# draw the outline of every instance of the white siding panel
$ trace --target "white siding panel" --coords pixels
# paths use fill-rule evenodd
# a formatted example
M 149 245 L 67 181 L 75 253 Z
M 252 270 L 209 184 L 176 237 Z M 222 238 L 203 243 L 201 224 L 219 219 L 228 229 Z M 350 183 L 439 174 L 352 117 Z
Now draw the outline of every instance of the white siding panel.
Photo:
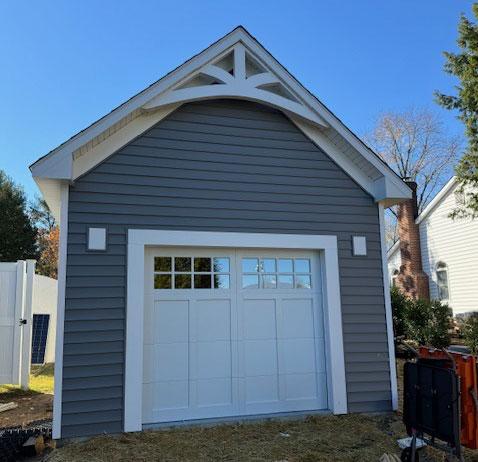
M 450 299 L 449 303 L 453 310 L 454 314 L 472 311 L 478 311 L 478 292 L 477 288 L 478 274 L 478 220 L 463 219 L 453 220 L 448 216 L 456 206 L 455 191 L 454 187 L 419 225 L 421 241 L 422 259 L 425 272 L 430 276 L 430 294 L 432 298 L 438 298 L 435 269 L 437 262 L 442 261 L 448 265 L 448 275 Z
M 399 270 L 401 265 L 401 260 L 400 249 L 398 246 L 395 251 L 390 255 L 388 257 L 388 271 L 389 281 L 391 282 L 392 275 L 395 270 Z

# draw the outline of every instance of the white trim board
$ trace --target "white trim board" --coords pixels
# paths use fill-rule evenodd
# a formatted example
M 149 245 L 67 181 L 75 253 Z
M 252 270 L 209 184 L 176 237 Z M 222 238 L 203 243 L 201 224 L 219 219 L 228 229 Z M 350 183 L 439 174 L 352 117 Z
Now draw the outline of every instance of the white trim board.
M 69 186 L 67 182 L 62 182 L 61 187 L 60 222 L 59 260 L 58 263 L 58 284 L 56 332 L 55 355 L 54 382 L 53 421 L 52 435 L 53 439 L 61 439 L 62 403 L 63 364 L 64 330 L 65 308 L 66 282 L 67 239 L 68 231 L 68 204 Z
M 340 291 L 337 240 L 336 236 L 247 233 L 173 231 L 159 230 L 138 230 L 130 229 L 128 233 L 127 305 L 126 314 L 125 394 L 124 431 L 142 431 L 142 398 L 143 352 L 144 286 L 144 272 L 145 246 L 172 246 L 286 249 L 307 249 L 320 251 L 324 270 L 323 283 L 327 349 L 327 377 L 329 385 L 329 408 L 336 414 L 343 414 L 347 412 L 347 399 Z
M 393 317 L 391 303 L 390 286 L 388 270 L 386 246 L 385 229 L 384 207 L 383 204 L 379 204 L 379 213 L 380 231 L 381 243 L 382 265 L 383 281 L 385 305 L 388 345 L 391 392 L 392 410 L 398 410 L 398 394 L 397 377 L 395 353 L 393 322 Z

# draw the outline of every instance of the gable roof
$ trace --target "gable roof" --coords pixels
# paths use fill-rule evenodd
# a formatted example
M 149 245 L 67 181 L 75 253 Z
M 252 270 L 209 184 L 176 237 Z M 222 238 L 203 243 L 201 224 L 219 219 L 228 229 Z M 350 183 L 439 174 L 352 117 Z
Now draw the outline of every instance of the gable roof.
M 203 99 L 228 98 L 241 98 L 272 106 L 284 112 L 308 136 L 321 147 L 365 189 L 378 201 L 383 201 L 388 205 L 409 197 L 411 193 L 407 185 L 369 148 L 311 93 L 306 89 L 249 33 L 241 25 L 130 99 L 29 166 L 33 176 L 49 204 L 56 210 L 58 198 L 55 183 L 61 181 L 74 181 L 136 136 L 140 134 L 169 114 L 182 104 Z

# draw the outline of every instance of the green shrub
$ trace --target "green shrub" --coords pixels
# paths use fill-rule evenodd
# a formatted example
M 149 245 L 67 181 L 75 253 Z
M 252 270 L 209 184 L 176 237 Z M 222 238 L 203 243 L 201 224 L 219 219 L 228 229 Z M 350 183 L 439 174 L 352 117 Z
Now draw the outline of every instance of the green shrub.
M 391 287 L 391 299 L 392 311 L 393 325 L 395 337 L 401 337 L 405 336 L 406 329 L 405 322 L 406 314 L 408 310 L 408 305 L 410 301 L 397 287 Z
M 472 314 L 463 322 L 463 331 L 464 339 L 466 346 L 470 349 L 473 354 L 478 354 L 478 314 Z
M 415 300 L 408 298 L 396 288 L 391 288 L 391 294 L 393 318 L 395 337 L 401 337 L 418 345 L 422 345 L 431 346 L 437 348 L 444 348 L 450 345 L 450 335 L 449 331 L 451 326 L 452 312 L 448 305 L 444 304 L 437 300 L 429 301 L 421 299 Z
M 425 329 L 425 344 L 437 348 L 445 348 L 449 346 L 451 341 L 450 331 L 452 324 L 452 310 L 448 305 L 443 303 L 438 300 L 433 300 L 432 303 L 428 302 L 430 313 L 429 321 Z
M 421 299 L 417 300 L 409 299 L 404 319 L 405 331 L 405 338 L 414 341 L 419 345 L 423 345 L 427 344 L 426 338 L 427 336 L 427 329 L 430 318 L 430 312 L 427 301 Z

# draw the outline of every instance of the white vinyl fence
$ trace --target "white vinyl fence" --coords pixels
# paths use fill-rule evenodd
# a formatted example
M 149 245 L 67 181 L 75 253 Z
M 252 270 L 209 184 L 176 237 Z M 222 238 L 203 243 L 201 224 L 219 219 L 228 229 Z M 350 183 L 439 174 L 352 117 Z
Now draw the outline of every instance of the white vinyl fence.
M 6 263 L 0 262 L 0 384 L 19 384 L 23 388 L 27 390 L 29 383 L 32 325 L 32 313 L 33 285 L 36 261 L 31 260 Z

